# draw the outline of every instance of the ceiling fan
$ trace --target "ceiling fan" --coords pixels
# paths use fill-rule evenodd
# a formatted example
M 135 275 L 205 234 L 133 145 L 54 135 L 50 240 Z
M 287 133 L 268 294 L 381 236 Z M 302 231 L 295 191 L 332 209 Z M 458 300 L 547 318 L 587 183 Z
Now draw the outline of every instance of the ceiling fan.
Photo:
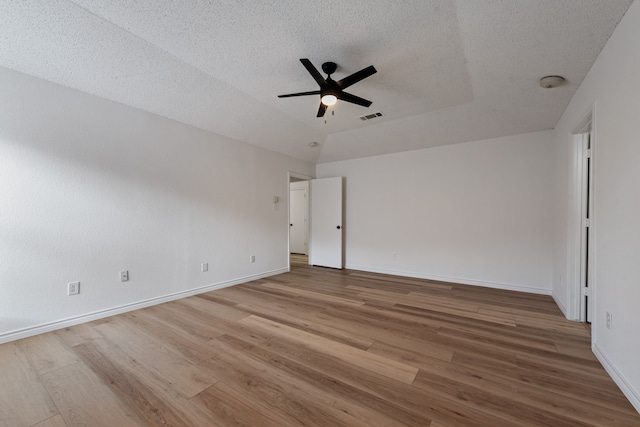
M 334 81 L 330 76 L 336 71 L 337 64 L 333 62 L 326 62 L 322 64 L 322 70 L 328 75 L 325 80 L 320 73 L 314 66 L 309 59 L 303 58 L 300 60 L 307 70 L 313 77 L 320 87 L 320 90 L 305 92 L 278 95 L 279 98 L 313 95 L 320 95 L 321 101 L 317 117 L 323 117 L 326 111 L 327 107 L 335 104 L 337 100 L 341 100 L 366 107 L 370 106 L 372 102 L 367 100 L 343 91 L 343 90 L 356 83 L 378 72 L 372 65 L 354 73 L 338 81 Z

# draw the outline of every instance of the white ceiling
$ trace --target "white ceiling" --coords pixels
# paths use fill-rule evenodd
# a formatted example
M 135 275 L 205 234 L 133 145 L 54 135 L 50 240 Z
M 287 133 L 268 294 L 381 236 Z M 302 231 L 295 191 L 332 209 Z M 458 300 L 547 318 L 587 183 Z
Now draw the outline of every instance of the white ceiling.
M 220 134 L 311 162 L 333 161 L 536 131 L 553 128 L 610 35 L 633 0 L 277 0 L 46 0 L 0 0 L 0 65 Z M 379 72 L 349 88 L 349 92 L 373 101 L 369 109 L 339 101 L 325 119 L 315 118 L 319 101 L 315 96 L 279 99 L 277 94 L 316 90 L 316 84 L 298 60 L 307 57 L 319 68 L 325 60 L 338 63 L 335 81 L 372 64 Z M 552 91 L 538 87 L 538 79 L 549 74 L 563 75 L 568 83 Z M 359 117 L 380 110 L 385 117 L 363 122 Z M 312 140 L 321 143 L 316 149 L 307 146 Z

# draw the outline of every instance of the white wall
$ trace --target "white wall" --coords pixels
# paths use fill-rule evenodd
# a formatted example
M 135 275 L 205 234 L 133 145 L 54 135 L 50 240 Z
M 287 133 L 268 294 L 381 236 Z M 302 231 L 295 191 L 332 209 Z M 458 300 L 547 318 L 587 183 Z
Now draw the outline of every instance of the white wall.
M 534 133 L 353 160 L 318 164 L 317 177 L 346 176 L 346 264 L 348 268 L 549 294 L 551 290 L 552 254 L 552 158 L 553 130 Z
M 92 314 L 104 315 L 119 308 L 165 296 L 198 292 L 199 287 L 240 282 L 253 277 L 284 271 L 288 267 L 287 209 L 272 210 L 272 196 L 288 197 L 288 171 L 312 175 L 314 166 L 172 121 L 15 72 L 0 68 L 0 342 L 65 325 L 65 318 L 77 323 Z M 67 297 L 66 284 L 71 281 L 81 281 L 81 294 Z M 118 272 L 125 269 L 130 271 L 130 282 L 120 283 Z M 209 273 L 200 273 L 200 263 L 209 262 Z M 249 264 L 249 255 L 256 255 L 256 263 Z
M 558 238 L 555 245 L 554 294 L 566 305 L 570 293 L 565 279 L 568 267 L 566 249 L 568 188 L 570 168 L 568 163 L 571 134 L 585 113 L 595 105 L 595 254 L 595 306 L 592 318 L 593 344 L 594 351 L 604 365 L 635 406 L 640 412 L 640 369 L 638 364 L 640 352 L 640 245 L 640 168 L 637 163 L 640 158 L 640 52 L 637 45 L 640 38 L 640 2 L 634 2 L 599 56 L 556 127 L 556 174 L 558 207 L 555 234 Z M 613 313 L 612 330 L 605 329 L 606 312 Z

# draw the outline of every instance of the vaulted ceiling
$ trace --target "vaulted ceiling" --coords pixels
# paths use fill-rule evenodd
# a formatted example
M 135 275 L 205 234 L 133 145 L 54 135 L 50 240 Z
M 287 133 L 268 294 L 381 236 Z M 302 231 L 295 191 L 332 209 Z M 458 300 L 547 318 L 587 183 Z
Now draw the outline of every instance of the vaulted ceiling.
M 553 128 L 599 53 L 633 0 L 267 0 L 46 0 L 3 0 L 0 4 L 0 65 L 34 76 L 310 162 L 327 162 L 516 134 Z M 317 85 L 298 60 L 307 57 L 319 68 L 324 61 L 336 61 L 338 69 L 332 78 L 336 80 L 372 64 L 379 72 L 349 88 L 349 92 L 373 101 L 369 109 L 339 101 L 324 118 L 316 118 L 319 96 L 279 99 L 277 94 L 316 90 Z M 567 84 L 552 90 L 540 88 L 538 80 L 545 75 L 563 75 Z M 359 116 L 380 111 L 384 116 L 363 122 Z

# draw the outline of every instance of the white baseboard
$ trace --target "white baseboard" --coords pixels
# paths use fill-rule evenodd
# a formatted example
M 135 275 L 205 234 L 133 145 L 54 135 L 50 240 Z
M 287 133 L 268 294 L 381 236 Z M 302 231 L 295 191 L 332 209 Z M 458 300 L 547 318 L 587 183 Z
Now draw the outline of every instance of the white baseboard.
M 95 320 L 131 311 L 179 299 L 219 289 L 236 285 L 263 278 L 288 272 L 287 267 L 258 274 L 235 279 L 166 295 L 98 311 L 42 324 L 0 334 L 0 344 L 9 342 L 52 331 Z
M 395 270 L 391 270 L 355 265 L 346 265 L 345 268 L 350 269 L 391 275 L 415 278 L 461 284 L 472 285 L 491 288 L 538 294 L 547 295 L 551 295 L 552 290 L 519 285 L 485 281 L 443 276 Z
M 565 317 L 566 318 L 570 320 L 574 320 L 573 319 L 569 319 L 568 314 L 566 307 L 555 294 L 553 291 L 551 295 L 554 301 Z
M 640 395 L 621 373 L 616 368 L 597 344 L 592 344 L 592 350 L 595 355 L 610 376 L 618 386 L 636 410 L 640 413 Z

